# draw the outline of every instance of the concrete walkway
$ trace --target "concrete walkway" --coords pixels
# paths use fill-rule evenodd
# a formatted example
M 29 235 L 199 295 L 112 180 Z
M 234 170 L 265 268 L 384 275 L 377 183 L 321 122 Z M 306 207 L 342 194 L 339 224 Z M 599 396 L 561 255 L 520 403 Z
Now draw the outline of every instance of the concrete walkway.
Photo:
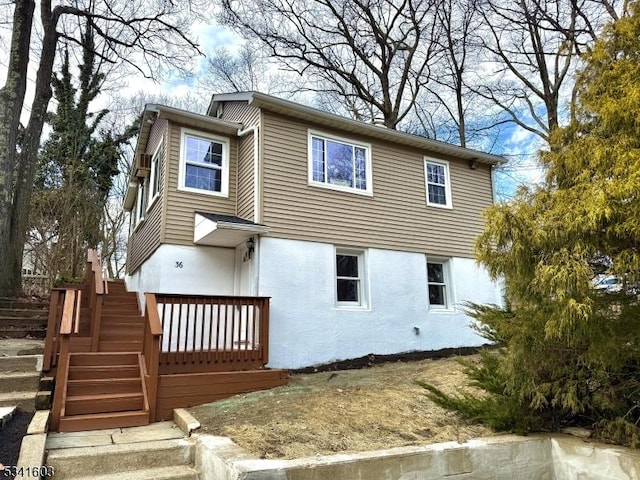
M 46 442 L 46 449 L 49 451 L 72 448 L 94 447 L 107 445 L 124 444 L 130 444 L 153 441 L 185 438 L 184 433 L 171 421 L 155 423 L 145 426 L 76 432 L 60 433 L 49 433 Z

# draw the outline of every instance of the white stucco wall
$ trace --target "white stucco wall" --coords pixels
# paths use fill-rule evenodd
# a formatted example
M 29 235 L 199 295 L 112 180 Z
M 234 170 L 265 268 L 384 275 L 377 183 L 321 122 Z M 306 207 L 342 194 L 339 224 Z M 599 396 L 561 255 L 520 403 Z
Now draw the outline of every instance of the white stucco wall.
M 234 295 L 235 259 L 235 250 L 231 248 L 224 248 L 201 246 L 184 246 L 163 244 L 154 252 L 134 274 L 125 278 L 129 290 L 138 292 L 142 308 L 144 308 L 143 292 L 214 295 Z
M 429 311 L 427 296 L 426 261 L 423 254 L 375 249 L 366 249 L 366 271 L 369 296 L 368 308 L 338 308 L 335 304 L 335 246 L 327 244 L 261 237 L 260 242 L 258 295 L 271 296 L 270 367 L 297 368 L 339 360 L 359 357 L 369 354 L 389 354 L 420 350 L 434 350 L 443 348 L 481 345 L 485 341 L 469 328 L 470 319 L 455 305 L 448 311 Z M 477 267 L 473 259 L 451 258 L 449 264 L 453 302 L 470 301 L 481 303 L 501 303 L 501 294 L 499 287 L 492 283 L 484 270 Z

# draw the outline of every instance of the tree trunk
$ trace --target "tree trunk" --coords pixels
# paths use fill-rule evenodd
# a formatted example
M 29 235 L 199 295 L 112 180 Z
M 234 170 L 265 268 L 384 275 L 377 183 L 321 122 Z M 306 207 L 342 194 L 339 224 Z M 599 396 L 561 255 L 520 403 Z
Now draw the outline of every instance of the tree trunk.
M 19 294 L 21 290 L 22 245 L 19 250 L 12 248 L 15 217 L 14 213 L 13 196 L 18 187 L 18 158 L 17 147 L 20 117 L 25 97 L 30 40 L 35 4 L 34 0 L 17 0 L 15 4 L 12 34 L 6 83 L 0 91 L 0 283 L 0 296 L 13 296 Z M 25 211 L 20 212 L 23 216 Z

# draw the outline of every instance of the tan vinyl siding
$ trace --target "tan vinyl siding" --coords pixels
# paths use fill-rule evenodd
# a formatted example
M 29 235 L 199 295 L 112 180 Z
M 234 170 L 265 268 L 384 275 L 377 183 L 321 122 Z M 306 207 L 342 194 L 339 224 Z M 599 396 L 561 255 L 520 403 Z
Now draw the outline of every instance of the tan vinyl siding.
M 325 189 L 308 185 L 308 166 L 307 141 L 308 129 L 349 138 L 350 136 L 264 111 L 263 115 L 264 153 L 263 183 L 264 187 L 263 223 L 271 227 L 270 236 L 331 243 L 349 246 L 373 247 L 421 252 L 435 255 L 472 257 L 475 239 L 483 227 L 481 213 L 492 201 L 490 166 L 481 165 L 475 170 L 470 169 L 467 161 L 445 158 L 449 162 L 453 209 L 426 206 L 424 159 L 430 152 L 378 143 L 373 139 L 360 137 L 351 139 L 371 143 L 372 149 L 373 197 Z
M 236 215 L 237 139 L 228 137 L 230 149 L 229 156 L 229 191 L 228 197 L 221 197 L 178 190 L 180 159 L 181 126 L 172 122 L 169 127 L 170 134 L 168 172 L 166 199 L 166 214 L 163 241 L 170 244 L 193 245 L 194 211 L 201 211 L 231 215 Z M 212 131 L 202 133 L 210 133 L 222 136 Z
M 158 145 L 163 138 L 167 130 L 168 122 L 166 119 L 157 119 L 151 127 L 145 150 L 145 153 L 152 155 L 155 151 Z
M 260 109 L 250 105 L 245 101 L 235 101 L 233 102 L 225 102 L 222 113 L 221 120 L 240 123 L 245 127 L 258 125 L 260 118 Z
M 161 141 L 165 141 L 163 153 L 160 159 L 160 172 L 159 187 L 160 189 L 158 197 L 150 210 L 146 212 L 145 217 L 142 223 L 138 225 L 129 239 L 127 251 L 127 269 L 128 273 L 133 273 L 159 246 L 161 242 L 162 218 L 164 191 L 164 183 L 167 148 L 165 136 L 167 132 L 167 122 L 159 119 L 152 128 L 146 148 L 144 152 L 152 155 Z M 136 202 L 134 209 L 138 206 Z
M 257 133 L 251 132 L 243 137 L 239 138 L 238 155 L 238 176 L 237 215 L 242 218 L 254 221 L 254 135 Z

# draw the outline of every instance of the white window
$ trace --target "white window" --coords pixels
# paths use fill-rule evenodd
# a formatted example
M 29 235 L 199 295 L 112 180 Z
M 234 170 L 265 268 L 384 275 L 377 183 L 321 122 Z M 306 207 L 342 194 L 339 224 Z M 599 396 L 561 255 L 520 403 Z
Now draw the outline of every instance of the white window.
M 160 188 L 160 176 L 161 162 L 164 155 L 164 145 L 162 141 L 151 158 L 151 164 L 150 184 L 149 201 L 149 206 L 153 205 L 152 204 L 159 194 Z
M 335 261 L 336 269 L 336 305 L 344 307 L 366 307 L 365 265 L 365 258 L 364 251 L 360 250 L 346 249 L 336 249 Z
M 450 295 L 450 287 L 448 267 L 448 261 L 427 260 L 427 274 L 429 307 L 436 309 L 445 309 L 450 308 L 451 304 Z
M 229 143 L 228 139 L 186 129 L 182 130 L 179 188 L 183 190 L 221 196 L 228 196 L 229 170 Z
M 448 208 L 452 207 L 449 173 L 449 166 L 448 162 L 441 160 L 437 160 L 425 159 L 425 168 L 427 203 L 428 205 Z
M 148 183 L 148 179 L 140 178 L 138 183 L 137 202 L 136 209 L 137 213 L 136 217 L 137 219 L 136 224 L 140 223 L 144 219 L 146 210 L 147 201 Z
M 309 184 L 339 190 L 372 195 L 371 175 L 371 149 L 370 145 L 310 131 L 308 148 L 309 158 Z

